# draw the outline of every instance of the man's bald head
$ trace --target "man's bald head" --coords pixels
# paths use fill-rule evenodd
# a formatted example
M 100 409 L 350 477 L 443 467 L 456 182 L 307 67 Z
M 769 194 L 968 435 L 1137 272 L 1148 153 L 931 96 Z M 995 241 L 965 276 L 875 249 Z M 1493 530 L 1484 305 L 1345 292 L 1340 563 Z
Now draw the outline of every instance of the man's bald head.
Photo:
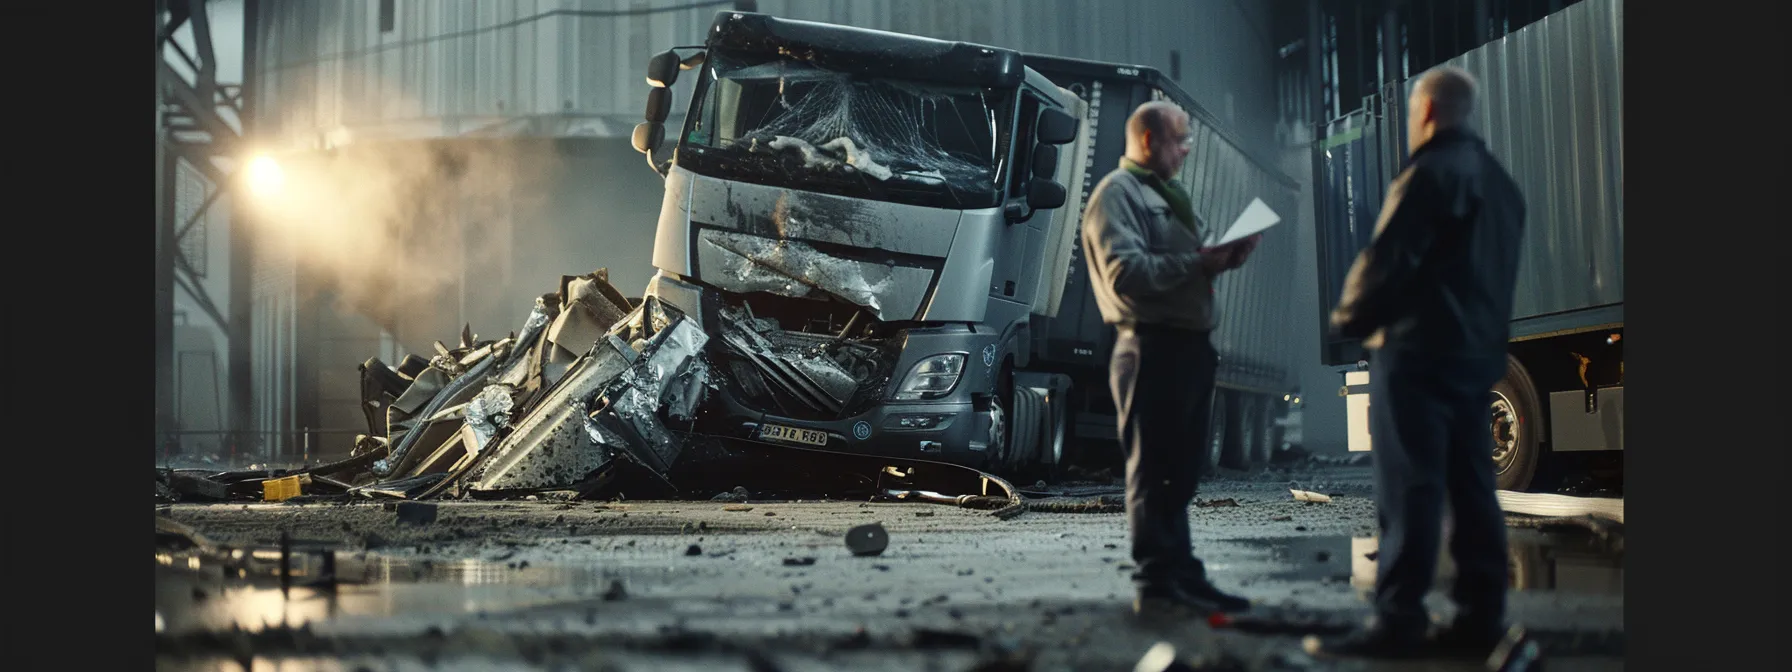
M 1189 121 L 1188 115 L 1176 106 L 1166 101 L 1150 101 L 1138 107 L 1128 119 L 1126 127 L 1126 158 L 1166 178 L 1179 171 L 1188 153 Z
M 1475 108 L 1478 86 L 1472 75 L 1462 69 L 1451 66 L 1440 66 L 1424 73 L 1415 84 L 1409 106 L 1408 129 L 1409 149 L 1415 151 L 1440 130 L 1462 126 L 1467 122 Z

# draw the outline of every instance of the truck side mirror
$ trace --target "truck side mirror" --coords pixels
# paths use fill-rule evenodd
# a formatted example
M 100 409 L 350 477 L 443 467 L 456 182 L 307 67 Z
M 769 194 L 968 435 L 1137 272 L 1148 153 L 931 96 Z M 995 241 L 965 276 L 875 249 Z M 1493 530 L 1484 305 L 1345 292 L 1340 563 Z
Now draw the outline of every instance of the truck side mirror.
M 1034 147 L 1032 161 L 1032 173 L 1035 178 L 1051 179 L 1055 177 L 1057 171 L 1059 154 L 1057 146 L 1042 143 Z
M 1031 179 L 1028 186 L 1027 205 L 1034 210 L 1054 209 L 1063 206 L 1067 199 L 1067 191 L 1063 186 L 1052 180 L 1035 177 Z
M 645 113 L 645 120 L 660 124 L 668 118 L 671 108 L 672 99 L 671 88 L 654 88 L 649 91 Z
M 664 132 L 663 124 L 655 122 L 643 122 L 636 125 L 633 131 L 632 138 L 633 147 L 639 152 L 650 155 L 658 148 L 663 140 Z
M 1076 118 L 1059 109 L 1047 107 L 1042 109 L 1036 125 L 1036 137 L 1039 142 L 1052 145 L 1060 145 L 1069 143 L 1075 140 L 1078 132 L 1078 123 Z
M 675 82 L 681 69 L 681 62 L 674 50 L 668 50 L 655 55 L 651 58 L 648 65 L 647 82 L 657 89 L 663 90 L 671 87 Z

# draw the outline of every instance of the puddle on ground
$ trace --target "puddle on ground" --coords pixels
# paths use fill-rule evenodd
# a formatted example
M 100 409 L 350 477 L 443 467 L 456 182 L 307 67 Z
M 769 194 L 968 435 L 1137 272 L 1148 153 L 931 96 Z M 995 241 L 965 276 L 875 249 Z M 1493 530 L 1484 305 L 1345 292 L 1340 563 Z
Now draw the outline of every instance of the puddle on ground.
M 252 632 L 283 624 L 291 628 L 341 617 L 443 616 L 505 611 L 578 599 L 598 599 L 609 586 L 612 578 L 590 569 L 560 566 L 532 566 L 525 563 L 473 559 L 440 561 L 340 554 L 334 563 L 338 581 L 333 591 L 315 584 L 324 573 L 322 556 L 296 553 L 291 557 L 291 584 L 284 595 L 277 577 L 278 554 L 264 551 L 228 564 L 187 555 L 158 554 L 156 566 L 156 631 L 170 633 L 238 628 Z
M 1589 533 L 1508 529 L 1510 586 L 1518 591 L 1550 591 L 1567 594 L 1623 596 L 1623 557 L 1621 549 Z M 1274 561 L 1287 564 L 1287 569 L 1270 574 L 1267 578 L 1298 582 L 1345 583 L 1362 591 L 1373 587 L 1377 564 L 1378 539 L 1374 537 L 1303 537 L 1243 542 L 1250 545 L 1268 548 Z M 1438 587 L 1446 588 L 1455 571 L 1445 543 L 1438 566 Z

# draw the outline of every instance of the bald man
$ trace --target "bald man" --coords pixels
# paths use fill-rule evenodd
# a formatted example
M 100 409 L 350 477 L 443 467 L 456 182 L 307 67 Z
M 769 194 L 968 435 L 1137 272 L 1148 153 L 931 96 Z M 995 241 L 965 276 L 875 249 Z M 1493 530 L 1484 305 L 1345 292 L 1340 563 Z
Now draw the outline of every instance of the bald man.
M 1485 657 L 1503 636 L 1507 585 L 1507 551 L 1504 518 L 1497 500 L 1488 411 L 1491 389 L 1507 369 L 1507 347 L 1526 207 L 1517 185 L 1466 124 L 1476 104 L 1476 84 L 1468 72 L 1445 66 L 1421 75 L 1408 104 L 1410 162 L 1392 184 L 1372 241 L 1355 262 L 1330 321 L 1338 335 L 1363 339 L 1370 356 L 1370 422 L 1380 526 L 1374 621 L 1362 631 L 1333 641 L 1308 640 L 1314 652 L 1386 657 L 1443 651 Z M 1449 547 L 1457 572 L 1451 595 L 1460 608 L 1455 621 L 1425 641 L 1430 619 L 1421 601 L 1431 588 L 1439 556 L 1446 502 L 1453 522 Z
M 1134 610 L 1145 616 L 1190 617 L 1248 609 L 1250 601 L 1222 592 L 1208 580 L 1203 563 L 1192 555 L 1188 511 L 1206 460 L 1210 408 L 1218 358 L 1209 336 L 1217 321 L 1213 303 L 1213 279 L 1243 264 L 1257 243 L 1256 237 L 1215 249 L 1203 247 L 1212 233 L 1194 213 L 1190 194 L 1173 180 L 1190 151 L 1189 117 L 1179 109 L 1162 101 L 1139 106 L 1127 123 L 1125 158 L 1093 190 L 1082 222 L 1082 240 L 1095 296 L 1105 322 L 1118 328 L 1110 368 L 1110 382 L 1119 421 L 1119 437 L 1126 452 L 1126 505 L 1137 591 Z

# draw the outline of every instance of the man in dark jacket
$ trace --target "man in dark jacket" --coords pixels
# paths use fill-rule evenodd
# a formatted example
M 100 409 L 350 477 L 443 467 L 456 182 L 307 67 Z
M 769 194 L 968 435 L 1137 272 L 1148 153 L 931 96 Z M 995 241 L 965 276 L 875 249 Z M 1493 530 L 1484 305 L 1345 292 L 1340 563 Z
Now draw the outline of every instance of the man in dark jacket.
M 1204 565 L 1192 555 L 1188 511 L 1206 461 L 1208 426 L 1218 358 L 1209 336 L 1217 321 L 1213 303 L 1213 278 L 1242 265 L 1257 243 L 1256 236 L 1218 248 L 1203 247 L 1212 234 L 1194 213 L 1190 195 L 1173 180 L 1190 151 L 1189 118 L 1182 110 L 1162 101 L 1142 104 L 1128 120 L 1126 154 L 1120 165 L 1097 185 L 1085 210 L 1082 236 L 1092 287 L 1105 322 L 1118 328 L 1109 377 L 1119 419 L 1119 437 L 1128 454 L 1126 465 L 1127 513 L 1138 594 L 1134 607 L 1141 615 L 1180 617 L 1244 610 L 1250 601 L 1220 591 L 1207 579 Z
M 1374 600 L 1376 619 L 1365 630 L 1334 641 L 1308 640 L 1314 653 L 1401 657 L 1431 650 L 1486 656 L 1502 637 L 1507 585 L 1507 546 L 1504 519 L 1496 497 L 1488 407 L 1491 388 L 1503 375 L 1525 215 L 1523 199 L 1515 182 L 1466 124 L 1475 103 L 1475 82 L 1467 72 L 1445 66 L 1425 74 L 1416 85 L 1409 104 L 1409 164 L 1393 182 L 1372 242 L 1353 265 L 1330 323 L 1341 336 L 1363 338 L 1370 355 L 1370 420 L 1380 525 L 1379 557 Z M 1451 595 L 1461 609 L 1454 622 L 1425 641 L 1430 619 L 1421 601 L 1431 588 L 1439 556 L 1446 501 L 1454 522 L 1449 548 L 1458 570 Z

